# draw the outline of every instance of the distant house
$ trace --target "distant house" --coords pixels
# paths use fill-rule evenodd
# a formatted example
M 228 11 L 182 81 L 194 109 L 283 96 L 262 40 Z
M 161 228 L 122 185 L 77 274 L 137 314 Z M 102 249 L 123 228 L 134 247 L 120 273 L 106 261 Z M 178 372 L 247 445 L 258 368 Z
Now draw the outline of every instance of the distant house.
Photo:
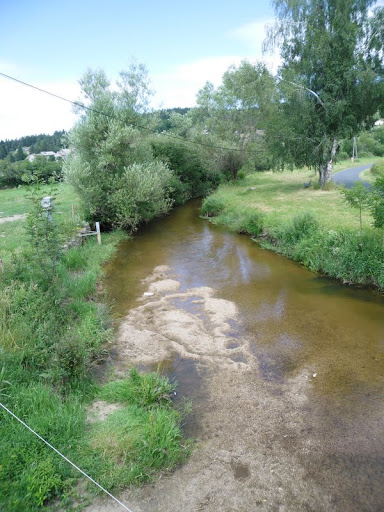
M 39 156 L 43 156 L 47 158 L 48 159 L 53 156 L 56 160 L 63 160 L 67 157 L 71 150 L 69 149 L 61 149 L 56 153 L 52 151 L 44 151 L 38 154 L 29 154 L 26 159 L 30 162 L 36 161 L 35 160 L 38 155 Z
M 384 125 L 384 119 L 381 119 L 377 120 L 374 124 L 374 126 L 380 126 Z

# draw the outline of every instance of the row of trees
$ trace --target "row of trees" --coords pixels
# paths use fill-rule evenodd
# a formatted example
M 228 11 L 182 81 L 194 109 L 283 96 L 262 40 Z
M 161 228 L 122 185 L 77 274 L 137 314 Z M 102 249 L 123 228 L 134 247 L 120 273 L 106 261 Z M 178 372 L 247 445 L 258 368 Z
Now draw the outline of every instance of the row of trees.
M 79 109 L 80 119 L 69 135 L 69 142 L 76 149 L 66 164 L 66 174 L 81 195 L 89 217 L 98 219 L 109 225 L 135 229 L 140 221 L 147 220 L 192 196 L 203 194 L 223 179 L 236 179 L 240 170 L 261 170 L 273 167 L 283 169 L 288 166 L 309 166 L 318 172 L 320 185 L 325 187 L 331 179 L 334 163 L 342 140 L 346 140 L 372 125 L 377 112 L 384 109 L 384 67 L 383 54 L 384 30 L 384 8 L 372 9 L 374 0 L 274 0 L 277 21 L 270 29 L 265 49 L 280 48 L 282 64 L 276 77 L 262 64 L 255 64 L 245 61 L 237 68 L 233 66 L 224 74 L 222 84 L 216 88 L 209 82 L 197 94 L 197 107 L 189 110 L 149 113 L 149 102 L 151 91 L 146 70 L 142 65 L 134 65 L 122 74 L 114 90 L 103 72 L 88 71 L 81 81 L 84 103 L 88 110 Z

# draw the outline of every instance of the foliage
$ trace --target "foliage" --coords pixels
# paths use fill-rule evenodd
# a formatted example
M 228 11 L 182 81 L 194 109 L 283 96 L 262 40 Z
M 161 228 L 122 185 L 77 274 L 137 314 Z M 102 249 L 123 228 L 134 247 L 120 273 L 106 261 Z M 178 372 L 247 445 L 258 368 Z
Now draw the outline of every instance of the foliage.
M 374 127 L 373 129 L 369 130 L 362 131 L 360 135 L 357 137 L 357 141 L 358 155 L 360 156 L 365 153 L 371 156 L 384 156 L 384 126 L 379 127 Z M 341 151 L 347 153 L 347 157 L 352 155 L 353 141 L 352 139 L 348 139 L 341 142 Z
M 323 273 L 347 283 L 370 285 L 383 289 L 384 285 L 384 279 L 382 263 L 384 255 L 383 247 L 379 236 L 375 233 L 365 233 L 361 235 L 355 231 L 349 230 L 334 231 L 325 229 L 322 226 L 319 230 L 302 237 L 298 243 L 292 244 L 282 228 L 280 233 L 275 231 L 269 234 L 275 240 L 272 244 L 261 241 L 263 245 L 302 263 L 314 271 Z
M 232 66 L 224 73 L 221 84 L 216 90 L 210 81 L 197 93 L 197 108 L 191 110 L 189 114 L 195 128 L 205 135 L 202 143 L 207 145 L 207 156 L 222 173 L 229 179 L 237 179 L 238 173 L 246 162 L 253 162 L 254 168 L 258 170 L 270 169 L 270 162 L 266 155 L 266 148 L 263 136 L 263 130 L 271 108 L 275 99 L 274 79 L 263 64 L 253 64 L 244 60 L 238 67 Z
M 50 206 L 43 208 L 42 205 L 41 181 L 38 177 L 33 176 L 27 197 L 30 203 L 30 210 L 27 216 L 26 223 L 27 236 L 32 250 L 31 257 L 31 264 L 42 282 L 50 283 L 55 273 L 55 268 L 61 257 L 62 252 L 60 235 L 57 223 L 54 217 L 55 211 L 55 192 L 53 188 L 49 191 Z
M 215 196 L 210 195 L 204 199 L 200 210 L 202 214 L 208 217 L 211 217 L 219 215 L 225 208 L 225 203 L 221 200 L 215 197 Z
M 13 163 L 8 159 L 0 160 L 0 187 L 13 187 L 21 185 L 27 180 L 38 174 L 41 180 L 47 183 L 52 178 L 58 181 L 62 178 L 62 162 L 58 161 L 49 161 L 43 156 L 37 156 L 34 161 L 30 162 L 27 160 L 17 161 Z
M 170 195 L 176 204 L 182 204 L 190 198 L 205 195 L 213 188 L 218 185 L 220 178 L 219 174 L 211 171 L 203 159 L 204 155 L 198 146 L 186 143 L 181 140 L 166 138 L 155 138 L 151 144 L 154 156 L 167 164 L 177 178 L 177 180 L 170 181 Z
M 99 391 L 93 375 L 95 369 L 106 359 L 105 344 L 113 336 L 104 294 L 95 292 L 101 272 L 100 264 L 110 257 L 123 234 L 119 233 L 103 234 L 103 245 L 99 246 L 94 238 L 88 239 L 86 244 L 63 252 L 55 237 L 45 240 L 46 231 L 57 226 L 60 241 L 65 231 L 63 220 L 58 221 L 58 211 L 52 210 L 52 224 L 41 213 L 40 198 L 49 193 L 47 185 L 33 185 L 31 222 L 27 232 L 15 231 L 19 248 L 6 262 L 5 272 L 0 274 L 0 387 L 1 401 L 50 443 L 108 488 L 125 486 L 149 479 L 160 469 L 169 469 L 186 457 L 189 444 L 183 443 L 180 427 L 181 416 L 171 408 L 169 394 L 174 387 L 157 374 L 141 375 L 133 371 L 129 382 L 133 403 L 128 405 L 122 398 L 119 388 L 120 381 L 106 385 L 107 391 Z M 57 508 L 68 510 L 83 505 L 87 496 L 79 495 L 78 473 L 2 409 L 0 415 L 0 509 L 12 512 Z M 86 409 L 90 401 L 105 393 L 111 402 L 124 401 L 123 409 L 106 423 L 100 422 L 91 427 L 85 423 Z M 19 189 L 14 191 L 5 190 L 0 193 L 15 202 L 21 193 Z M 27 233 L 33 234 L 41 231 L 43 242 L 32 239 L 32 244 L 26 244 Z M 78 200 L 73 195 L 65 198 L 67 211 Z M 50 280 L 43 274 L 47 261 L 51 261 Z M 68 185 L 60 184 L 58 193 L 68 193 Z M 134 436 L 133 451 L 127 452 L 128 442 Z M 21 211 L 25 211 L 25 197 L 19 207 Z
M 189 112 L 190 108 L 186 107 L 184 108 L 179 108 L 163 109 L 159 111 L 154 113 L 158 119 L 156 129 L 159 133 L 168 131 L 172 129 L 173 125 L 171 118 L 172 114 L 178 114 L 183 116 Z
M 67 179 L 75 187 L 81 198 L 87 219 L 101 222 L 106 227 L 121 227 L 133 232 L 140 223 L 148 221 L 157 215 L 165 213 L 171 208 L 170 186 L 174 179 L 173 174 L 165 164 L 153 157 L 149 140 L 134 126 L 140 120 L 144 122 L 142 114 L 146 110 L 150 91 L 146 71 L 143 66 L 134 65 L 127 71 L 121 72 L 117 91 L 112 91 L 108 80 L 103 72 L 88 71 L 81 80 L 82 90 L 91 110 L 83 112 L 81 118 L 69 135 L 69 139 L 74 151 L 64 164 Z
M 360 235 L 362 232 L 362 210 L 369 207 L 372 201 L 370 192 L 364 185 L 361 181 L 356 181 L 351 189 L 344 189 L 340 192 L 343 194 L 345 201 L 353 207 L 359 210 L 360 228 Z
M 384 228 L 384 176 L 379 175 L 375 180 L 373 189 L 372 194 L 372 199 L 371 208 L 372 214 L 374 221 L 374 226 L 377 228 Z
M 370 169 L 372 174 L 376 177 L 384 176 L 384 160 L 380 160 L 380 161 L 374 164 Z
M 370 31 L 371 21 L 368 17 L 368 11 L 374 0 L 356 2 L 331 0 L 327 2 L 317 0 L 309 3 L 303 0 L 275 0 L 273 3 L 277 17 L 276 25 L 270 29 L 269 46 L 280 45 L 283 62 L 279 75 L 279 88 L 281 100 L 276 111 L 275 122 L 269 125 L 267 134 L 271 150 L 274 154 L 277 165 L 293 164 L 299 166 L 306 165 L 318 170 L 320 186 L 324 185 L 331 180 L 333 167 L 340 139 L 353 136 L 363 127 L 371 124 L 378 109 L 383 103 L 384 97 L 382 55 L 375 50 Z M 277 130 L 280 138 L 275 138 Z
M 319 224 L 316 218 L 312 212 L 308 211 L 307 212 L 299 213 L 294 216 L 291 223 L 282 231 L 281 237 L 287 242 L 291 244 L 295 244 L 304 238 L 312 235 L 317 232 L 319 228 Z

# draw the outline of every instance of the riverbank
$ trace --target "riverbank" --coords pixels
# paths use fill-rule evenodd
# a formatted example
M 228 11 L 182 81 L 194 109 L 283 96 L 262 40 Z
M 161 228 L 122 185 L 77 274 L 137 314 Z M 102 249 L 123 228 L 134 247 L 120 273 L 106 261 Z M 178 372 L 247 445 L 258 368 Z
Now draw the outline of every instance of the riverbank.
M 363 233 L 359 233 L 359 220 L 358 211 L 346 204 L 338 188 L 334 187 L 327 191 L 316 189 L 316 175 L 306 170 L 298 170 L 293 172 L 277 173 L 268 172 L 249 174 L 244 180 L 220 186 L 215 192 L 204 200 L 201 211 L 212 222 L 238 232 L 251 235 L 262 246 L 297 261 L 313 271 L 321 273 L 340 280 L 345 283 L 374 286 L 379 289 L 384 289 L 384 273 L 382 264 L 384 257 L 381 233 L 371 227 L 372 218 L 368 212 L 363 212 Z
M 57 206 L 52 223 L 35 213 L 25 219 L 1 223 L 0 255 L 4 263 L 0 275 L 0 401 L 67 457 L 109 491 L 149 480 L 161 470 L 171 469 L 186 457 L 189 448 L 181 433 L 181 415 L 173 408 L 170 398 L 175 388 L 167 379 L 152 373 L 143 376 L 130 371 L 130 366 L 116 381 L 110 353 L 115 337 L 108 299 L 101 284 L 103 266 L 115 252 L 117 246 L 125 236 L 122 232 L 102 233 L 102 246 L 97 244 L 96 237 L 90 237 L 80 246 L 63 249 L 63 243 L 76 234 L 79 219 L 78 197 L 68 185 L 60 184 L 56 187 Z M 5 411 L 0 409 L 0 508 L 11 512 L 21 510 L 30 512 L 42 509 L 79 509 L 90 501 L 96 489 L 77 472 Z M 32 209 L 23 189 L 9 189 L 0 191 L 3 218 L 25 214 Z M 52 194 L 49 187 L 42 185 L 33 203 L 39 207 L 41 197 Z M 72 204 L 76 217 L 72 219 Z

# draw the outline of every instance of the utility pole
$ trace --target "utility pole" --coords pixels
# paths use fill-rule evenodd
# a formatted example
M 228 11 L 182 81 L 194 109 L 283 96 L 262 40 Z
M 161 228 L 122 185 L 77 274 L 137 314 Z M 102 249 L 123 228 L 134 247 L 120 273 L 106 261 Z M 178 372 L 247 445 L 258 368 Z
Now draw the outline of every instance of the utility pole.
M 357 144 L 356 137 L 353 137 L 353 150 L 351 160 L 353 163 L 355 158 L 357 161 L 358 159 Z

